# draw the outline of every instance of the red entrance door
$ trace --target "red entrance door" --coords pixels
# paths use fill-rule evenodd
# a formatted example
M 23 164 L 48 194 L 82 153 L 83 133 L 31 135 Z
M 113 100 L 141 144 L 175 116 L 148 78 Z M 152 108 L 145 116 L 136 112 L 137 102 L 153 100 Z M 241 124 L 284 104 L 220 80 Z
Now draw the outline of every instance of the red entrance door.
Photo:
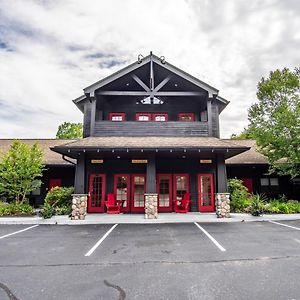
M 170 174 L 158 174 L 157 177 L 157 183 L 158 203 L 158 211 L 161 212 L 171 212 L 172 210 L 172 175 Z
M 252 178 L 242 178 L 243 185 L 246 187 L 249 193 L 253 193 L 253 182 Z
M 105 202 L 104 204 L 105 198 L 106 177 L 104 174 L 92 174 L 90 175 L 89 186 L 88 209 L 88 212 L 104 212 L 105 208 Z
M 117 174 L 115 175 L 114 176 L 114 193 L 116 196 L 116 200 L 121 201 L 122 201 L 121 210 L 121 212 L 129 212 L 130 210 L 130 175 L 128 174 Z
M 60 187 L 61 185 L 61 179 L 50 179 L 49 182 L 49 190 L 50 190 L 55 187 Z
M 145 195 L 146 185 L 146 175 L 144 174 L 133 174 L 132 176 L 131 195 L 131 211 L 134 212 L 144 212 L 145 198 L 144 193 Z
M 213 174 L 199 174 L 198 177 L 198 203 L 199 211 L 208 212 L 212 212 L 215 210 L 214 191 Z

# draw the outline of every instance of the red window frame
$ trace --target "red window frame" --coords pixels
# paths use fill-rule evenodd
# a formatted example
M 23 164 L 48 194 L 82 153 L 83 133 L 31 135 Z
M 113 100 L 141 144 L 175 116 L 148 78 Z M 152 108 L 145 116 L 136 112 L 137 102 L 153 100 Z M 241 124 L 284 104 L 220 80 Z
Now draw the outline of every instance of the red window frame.
M 195 114 L 193 113 L 179 113 L 178 116 L 178 120 L 184 122 L 190 122 L 195 121 Z M 185 116 L 188 116 L 192 118 L 191 121 L 182 120 L 181 118 Z
M 164 122 L 168 121 L 168 113 L 153 113 L 152 116 L 152 121 L 159 122 Z M 157 116 L 164 116 L 165 117 L 165 121 L 156 121 L 155 118 Z
M 148 122 L 152 120 L 152 114 L 150 113 L 136 113 L 136 121 L 143 122 Z M 148 116 L 149 118 L 149 120 L 148 121 L 144 120 L 139 120 L 140 115 L 141 116 Z
M 131 185 L 130 174 L 114 174 L 114 193 L 117 201 L 117 178 L 120 177 L 126 177 L 127 179 L 127 205 L 123 207 L 122 205 L 121 207 L 121 212 L 129 212 L 130 210 L 130 206 L 131 198 L 130 200 L 131 194 Z
M 125 121 L 125 117 L 126 115 L 125 113 L 121 113 L 116 112 L 112 113 L 109 113 L 109 120 L 115 122 L 120 122 Z M 121 116 L 122 118 L 122 120 L 120 121 L 112 120 L 112 116 L 113 117 L 115 116 Z

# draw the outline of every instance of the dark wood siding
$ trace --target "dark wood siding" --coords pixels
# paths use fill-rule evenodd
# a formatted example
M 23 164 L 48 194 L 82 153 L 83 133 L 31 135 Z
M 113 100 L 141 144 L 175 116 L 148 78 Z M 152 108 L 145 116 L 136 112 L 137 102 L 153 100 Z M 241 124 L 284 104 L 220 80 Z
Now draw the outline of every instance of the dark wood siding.
M 208 136 L 208 127 L 207 122 L 141 122 L 119 122 L 104 121 L 100 122 L 96 122 L 95 127 L 95 136 L 160 136 Z
M 91 105 L 89 101 L 86 101 L 85 105 L 84 106 L 84 116 L 83 133 L 83 137 L 87 137 L 90 136 L 90 132 L 91 116 Z
M 212 136 L 220 138 L 219 137 L 219 111 L 218 106 L 217 104 L 213 102 L 212 105 L 211 109 L 212 117 Z

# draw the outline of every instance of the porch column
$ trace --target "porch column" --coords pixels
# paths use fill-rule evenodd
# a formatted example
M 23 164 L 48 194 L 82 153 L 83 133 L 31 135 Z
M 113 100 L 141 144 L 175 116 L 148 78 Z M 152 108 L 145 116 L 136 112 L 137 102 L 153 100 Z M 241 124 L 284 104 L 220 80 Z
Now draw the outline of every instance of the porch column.
M 228 191 L 227 186 L 227 178 L 224 154 L 217 154 L 217 191 L 215 195 L 216 211 L 217 217 L 220 218 L 229 218 L 230 216 L 230 194 L 226 191 Z
M 74 190 L 75 193 L 78 194 L 84 194 L 85 190 L 85 157 L 84 153 L 81 153 L 77 160 L 75 175 Z
M 151 154 L 148 158 L 147 168 L 146 175 L 147 182 L 146 183 L 146 193 L 156 193 L 156 161 L 155 154 Z
M 84 220 L 86 215 L 87 205 L 87 194 L 83 193 L 85 192 L 85 156 L 82 152 L 77 161 L 75 175 L 74 189 L 74 193 L 72 196 L 72 208 L 71 219 L 74 220 Z
M 90 136 L 94 136 L 95 125 L 96 109 L 96 98 L 94 97 L 89 98 L 91 99 L 91 112 L 90 129 Z
M 213 98 L 209 97 L 206 99 L 208 100 L 207 103 L 207 113 L 208 129 L 208 134 L 211 138 L 212 134 L 212 102 Z
M 158 196 L 156 192 L 156 161 L 155 154 L 150 154 L 152 155 L 149 155 L 147 159 L 148 159 L 146 176 L 146 183 L 145 204 L 145 218 L 148 219 L 154 219 L 158 217 Z

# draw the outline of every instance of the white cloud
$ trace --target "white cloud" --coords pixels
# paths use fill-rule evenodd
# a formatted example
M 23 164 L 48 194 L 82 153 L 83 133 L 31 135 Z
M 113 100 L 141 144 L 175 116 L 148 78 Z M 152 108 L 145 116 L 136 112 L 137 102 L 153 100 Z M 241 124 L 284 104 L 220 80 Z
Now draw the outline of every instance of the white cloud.
M 54 137 L 58 125 L 64 121 L 80 122 L 83 117 L 71 100 L 81 95 L 83 88 L 129 63 L 135 61 L 139 53 L 147 55 L 151 49 L 156 55 L 164 55 L 168 61 L 188 72 L 218 88 L 221 95 L 232 102 L 222 113 L 221 131 L 223 137 L 228 137 L 231 133 L 241 131 L 247 123 L 247 109 L 255 100 L 256 85 L 261 76 L 267 76 L 270 70 L 286 66 L 292 68 L 298 65 L 299 34 L 300 22 L 299 16 L 300 4 L 295 0 L 281 1 L 271 0 L 246 2 L 241 0 L 237 1 L 197 0 L 173 0 L 163 1 L 130 0 L 94 1 L 90 0 L 58 1 L 18 1 L 0 0 L 0 137 Z

